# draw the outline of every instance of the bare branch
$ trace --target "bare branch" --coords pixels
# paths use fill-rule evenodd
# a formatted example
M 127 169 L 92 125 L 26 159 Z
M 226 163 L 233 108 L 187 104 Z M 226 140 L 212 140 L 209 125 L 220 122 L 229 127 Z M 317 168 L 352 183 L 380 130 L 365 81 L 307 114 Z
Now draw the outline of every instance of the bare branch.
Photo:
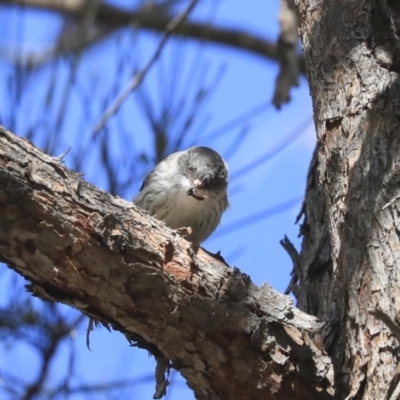
M 109 118 L 111 118 L 118 110 L 122 104 L 132 91 L 134 91 L 141 83 L 151 68 L 159 57 L 165 45 L 172 34 L 187 18 L 190 13 L 194 8 L 198 0 L 192 0 L 189 4 L 186 9 L 176 16 L 167 26 L 164 34 L 158 45 L 156 50 L 146 65 L 137 73 L 135 75 L 128 84 L 126 88 L 120 93 L 111 105 L 104 113 L 94 128 L 94 134 L 97 134 L 105 125 Z
M 187 21 L 175 30 L 174 35 L 201 41 L 207 41 L 245 51 L 268 60 L 279 60 L 279 53 L 275 44 L 265 39 L 254 34 L 250 34 L 241 30 L 218 27 L 214 27 L 207 24 Z M 124 26 L 133 26 L 137 28 L 159 32 L 164 32 L 166 27 L 170 21 L 170 17 L 159 12 L 158 8 L 142 9 L 135 11 L 129 11 L 112 6 L 101 1 L 98 7 L 95 22 L 106 29 L 118 29 Z M 75 19 L 82 22 L 86 16 L 86 10 L 89 2 L 82 0 L 60 0 L 58 1 L 50 0 L 0 0 L 0 4 L 12 4 L 44 9 L 56 12 Z M 302 55 L 298 55 L 299 61 L 300 71 L 305 74 L 305 63 Z M 73 48 L 70 47 L 65 49 L 59 49 L 59 52 L 73 52 Z M 76 41 L 63 41 L 68 43 L 72 46 L 76 45 Z

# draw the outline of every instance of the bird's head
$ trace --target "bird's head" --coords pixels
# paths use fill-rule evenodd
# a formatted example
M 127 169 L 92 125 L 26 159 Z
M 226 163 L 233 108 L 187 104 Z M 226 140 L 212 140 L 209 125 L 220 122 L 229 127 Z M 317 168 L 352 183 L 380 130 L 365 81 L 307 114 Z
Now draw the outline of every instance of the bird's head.
M 228 170 L 226 162 L 223 159 L 217 152 L 207 147 L 193 147 L 188 149 L 181 165 L 185 177 L 189 186 L 187 194 L 198 200 L 205 200 L 208 196 L 209 192 L 220 192 L 226 189 L 228 182 Z

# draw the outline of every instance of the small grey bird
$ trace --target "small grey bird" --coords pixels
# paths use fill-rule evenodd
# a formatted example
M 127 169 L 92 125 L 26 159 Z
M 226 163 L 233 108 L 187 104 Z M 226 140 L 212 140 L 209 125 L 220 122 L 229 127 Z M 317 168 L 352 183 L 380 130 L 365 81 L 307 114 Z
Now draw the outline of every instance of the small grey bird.
M 228 168 L 226 163 L 217 152 L 207 147 L 192 147 L 187 150 L 173 153 L 158 164 L 146 177 L 141 187 L 140 192 L 133 200 L 135 205 L 147 211 L 154 217 L 165 222 L 171 229 L 190 227 L 192 232 L 185 239 L 196 243 L 200 243 L 206 240 L 216 229 L 223 213 L 229 206 L 227 193 L 228 177 Z

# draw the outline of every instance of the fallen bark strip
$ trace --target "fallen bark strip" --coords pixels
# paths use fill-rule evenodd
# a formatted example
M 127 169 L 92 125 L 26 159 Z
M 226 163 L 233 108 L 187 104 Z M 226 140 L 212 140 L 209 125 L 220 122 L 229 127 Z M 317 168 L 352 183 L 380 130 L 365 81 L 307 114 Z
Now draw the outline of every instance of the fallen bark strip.
M 56 301 L 69 305 L 123 333 L 128 339 L 149 350 L 166 365 L 163 370 L 173 367 L 180 371 L 199 399 L 314 399 L 323 400 L 334 396 L 332 360 L 310 338 L 310 333 L 321 328 L 315 318 L 295 308 L 290 297 L 275 292 L 269 285 L 255 286 L 248 277 L 237 269 L 231 269 L 202 250 L 194 251 L 185 239 L 128 202 L 105 193 L 84 181 L 80 174 L 69 171 L 59 160 L 45 154 L 28 142 L 0 128 L 0 259 L 31 282 L 29 290 L 43 300 Z

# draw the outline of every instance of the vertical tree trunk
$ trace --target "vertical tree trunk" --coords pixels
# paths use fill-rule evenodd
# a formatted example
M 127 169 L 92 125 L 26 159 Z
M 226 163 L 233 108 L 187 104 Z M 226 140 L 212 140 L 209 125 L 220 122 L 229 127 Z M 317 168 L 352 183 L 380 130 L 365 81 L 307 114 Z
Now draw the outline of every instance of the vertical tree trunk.
M 303 226 L 304 240 L 301 261 L 301 283 L 297 291 L 300 308 L 330 322 L 332 328 L 338 320 L 338 331 L 331 330 L 329 349 L 334 360 L 337 378 L 342 389 L 343 398 L 382 399 L 387 392 L 398 361 L 396 351 L 398 344 L 389 329 L 369 313 L 367 309 L 379 307 L 394 318 L 400 308 L 399 271 L 400 254 L 399 221 L 400 201 L 387 205 L 399 193 L 400 127 L 399 42 L 397 34 L 400 11 L 384 1 L 367 0 L 363 2 L 320 0 L 297 0 L 301 33 L 314 108 L 314 116 L 318 138 L 317 160 L 318 170 L 310 169 L 309 191 L 304 210 L 306 217 Z M 330 241 L 326 240 L 328 229 Z M 331 260 L 327 255 L 331 249 Z

